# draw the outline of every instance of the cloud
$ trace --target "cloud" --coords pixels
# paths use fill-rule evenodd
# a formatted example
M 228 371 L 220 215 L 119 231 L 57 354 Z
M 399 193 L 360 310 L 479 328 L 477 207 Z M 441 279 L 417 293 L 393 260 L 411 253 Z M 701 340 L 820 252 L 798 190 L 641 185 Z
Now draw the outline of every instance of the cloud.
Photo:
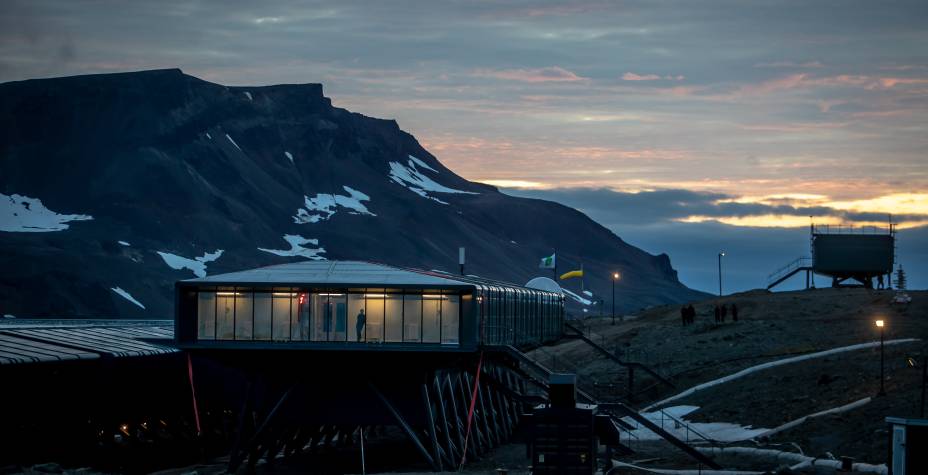
M 669 75 L 661 76 L 654 74 L 646 74 L 640 75 L 635 73 L 629 72 L 625 72 L 621 78 L 626 81 L 653 81 L 660 80 L 681 81 L 685 79 L 685 76 L 681 75 Z
M 624 192 L 603 188 L 555 188 L 551 189 L 505 189 L 506 193 L 518 196 L 545 199 L 562 203 L 594 216 L 607 227 L 629 225 L 635 226 L 684 222 L 694 223 L 712 221 L 747 227 L 799 227 L 809 224 L 809 216 L 813 216 L 815 221 L 824 224 L 854 223 L 872 225 L 886 222 L 888 214 L 894 210 L 894 220 L 910 227 L 928 224 L 928 194 L 894 194 L 867 200 L 847 201 L 831 201 L 826 197 L 809 195 L 737 197 L 724 193 L 678 189 L 665 189 L 634 192 Z
M 796 62 L 788 61 L 779 61 L 775 62 L 758 63 L 753 66 L 756 68 L 823 68 L 825 65 L 819 61 Z
M 561 82 L 571 82 L 584 81 L 589 80 L 574 73 L 558 66 L 528 69 L 502 69 L 498 70 L 490 69 L 478 69 L 473 72 L 473 76 L 532 83 Z

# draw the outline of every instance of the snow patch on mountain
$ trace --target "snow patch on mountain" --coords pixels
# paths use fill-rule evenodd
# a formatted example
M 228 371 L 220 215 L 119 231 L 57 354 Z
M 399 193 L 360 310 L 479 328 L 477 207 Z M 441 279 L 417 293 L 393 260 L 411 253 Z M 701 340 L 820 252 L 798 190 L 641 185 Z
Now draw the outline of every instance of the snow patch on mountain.
M 69 228 L 68 221 L 92 220 L 93 216 L 80 214 L 67 215 L 59 214 L 46 208 L 39 199 L 16 194 L 8 195 L 0 193 L 0 231 L 13 232 L 49 232 L 65 230 Z
M 290 163 L 294 163 L 294 160 L 292 155 L 289 151 L 285 151 L 284 153 L 287 158 L 292 162 Z
M 244 94 L 248 99 L 249 101 L 253 101 L 253 97 L 251 93 L 247 91 L 245 91 Z
M 119 287 L 114 287 L 110 289 L 127 300 L 145 310 L 145 306 L 136 299 L 130 294 L 126 291 Z
M 242 151 L 242 150 L 237 144 L 229 135 L 230 134 L 225 134 L 226 138 L 240 151 Z
M 202 256 L 196 257 L 192 259 L 176 255 L 168 252 L 156 251 L 162 258 L 167 265 L 172 268 L 177 270 L 188 269 L 192 271 L 194 275 L 201 278 L 206 276 L 207 263 L 214 261 L 220 257 L 224 251 L 221 248 L 211 253 L 206 253 Z
M 290 249 L 282 250 L 275 249 L 257 248 L 261 251 L 266 252 L 285 257 L 304 257 L 311 260 L 326 260 L 326 258 L 319 255 L 326 252 L 323 247 L 309 248 L 303 246 L 307 245 L 318 246 L 318 239 L 305 238 L 299 235 L 291 235 L 287 234 L 282 238 L 290 244 Z
M 377 215 L 369 211 L 362 201 L 370 201 L 370 196 L 346 186 L 342 187 L 349 195 L 327 194 L 318 194 L 314 197 L 304 196 L 305 203 L 303 208 L 299 208 L 293 218 L 295 223 L 299 224 L 314 223 L 327 220 L 338 211 L 339 207 L 348 209 L 348 214 L 375 216 Z
M 430 192 L 437 193 L 476 194 L 478 193 L 454 189 L 447 187 L 436 182 L 422 173 L 418 167 L 422 167 L 435 173 L 439 173 L 435 169 L 429 166 L 419 159 L 409 154 L 406 166 L 400 162 L 390 162 L 390 171 L 389 175 L 391 180 L 417 194 L 422 197 L 447 205 L 448 203 L 429 195 Z
M 438 171 L 430 166 L 420 159 L 411 155 L 408 155 L 408 158 L 414 163 L 420 167 L 430 170 L 435 173 L 439 173 Z

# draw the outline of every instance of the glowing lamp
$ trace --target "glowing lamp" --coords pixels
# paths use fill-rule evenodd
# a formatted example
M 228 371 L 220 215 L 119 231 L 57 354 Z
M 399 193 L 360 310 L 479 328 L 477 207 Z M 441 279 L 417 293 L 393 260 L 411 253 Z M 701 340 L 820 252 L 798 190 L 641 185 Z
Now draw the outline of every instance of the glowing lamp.
M 884 327 L 884 320 L 880 319 L 881 320 L 876 320 L 875 323 L 877 327 L 882 328 Z

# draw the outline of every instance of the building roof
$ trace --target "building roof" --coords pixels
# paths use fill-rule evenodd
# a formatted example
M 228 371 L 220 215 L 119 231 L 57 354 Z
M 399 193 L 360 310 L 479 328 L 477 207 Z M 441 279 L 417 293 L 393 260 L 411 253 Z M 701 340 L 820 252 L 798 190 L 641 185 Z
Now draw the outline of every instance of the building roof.
M 265 267 L 186 280 L 183 283 L 204 284 L 251 284 L 296 285 L 306 284 L 319 285 L 345 285 L 363 287 L 399 287 L 404 286 L 473 288 L 482 285 L 523 287 L 518 285 L 469 275 L 461 276 L 434 270 L 430 271 L 408 268 L 403 268 L 376 263 L 360 261 L 305 261 Z
M 173 325 L 171 321 L 91 320 L 14 320 L 0 323 L 0 365 L 73 360 L 90 360 L 108 357 L 131 357 L 173 353 L 179 351 L 170 345 L 173 335 Z

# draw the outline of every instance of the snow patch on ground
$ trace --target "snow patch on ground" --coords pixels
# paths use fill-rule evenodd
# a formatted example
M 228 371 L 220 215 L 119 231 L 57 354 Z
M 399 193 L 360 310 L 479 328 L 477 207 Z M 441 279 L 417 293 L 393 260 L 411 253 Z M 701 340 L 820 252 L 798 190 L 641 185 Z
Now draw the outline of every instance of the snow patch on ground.
M 118 244 L 128 247 L 132 245 L 129 242 L 120 240 L 119 242 L 118 240 Z
M 723 442 L 729 442 L 749 440 L 770 430 L 765 428 L 755 428 L 734 423 L 722 422 L 714 422 L 708 423 L 688 421 L 683 417 L 698 410 L 698 406 L 681 405 L 667 408 L 662 411 L 644 412 L 639 414 L 658 426 L 682 440 L 699 440 L 703 438 Z M 637 428 L 630 433 L 640 440 L 658 440 L 662 438 L 650 430 L 640 425 L 631 418 L 626 417 L 622 420 Z
M 230 134 L 225 134 L 226 138 L 240 151 L 241 151 L 241 149 L 237 144 L 229 135 Z
M 110 289 L 127 300 L 145 310 L 145 306 L 137 300 L 131 295 L 126 291 L 118 287 L 114 287 Z
M 16 317 L 14 315 L 10 314 L 5 314 L 4 313 L 3 318 L 10 319 L 15 319 Z
M 389 176 L 391 180 L 417 194 L 422 197 L 447 205 L 448 203 L 428 194 L 431 193 L 477 194 L 478 193 L 454 189 L 440 184 L 420 172 L 419 167 L 438 173 L 434 168 L 432 168 L 417 158 L 410 155 L 406 166 L 399 162 L 390 162 L 390 171 Z
M 244 94 L 248 99 L 249 101 L 253 101 L 253 97 L 251 93 L 247 91 L 245 91 Z
M 638 470 L 647 473 L 652 473 L 666 475 L 762 475 L 769 472 L 731 470 L 691 469 L 664 469 L 649 467 L 644 467 L 630 463 L 623 462 L 618 460 L 613 460 L 613 465 Z
M 573 292 L 563 288 L 561 290 L 568 296 L 580 303 L 584 305 L 591 305 L 592 301 L 588 299 L 582 297 Z
M 292 162 L 290 163 L 294 163 L 294 160 L 292 155 L 289 151 L 285 151 L 284 153 L 287 158 Z
M 877 347 L 882 343 L 877 341 L 835 348 L 828 350 L 797 356 L 785 358 L 753 366 L 729 375 L 697 385 L 680 393 L 650 405 L 644 408 L 645 411 L 664 405 L 670 402 L 693 394 L 704 389 L 725 383 L 754 373 L 760 371 L 779 366 L 832 355 L 847 352 Z M 889 345 L 911 343 L 921 340 L 910 338 L 906 339 L 887 340 L 884 345 Z
M 282 238 L 290 244 L 290 249 L 282 250 L 261 248 L 257 248 L 262 251 L 285 257 L 295 257 L 300 256 L 312 260 L 326 260 L 325 257 L 318 255 L 326 252 L 324 248 L 320 247 L 314 248 L 303 247 L 308 244 L 314 246 L 318 246 L 318 239 L 312 239 L 303 237 L 299 235 L 291 235 L 287 234 Z
M 162 258 L 168 266 L 176 270 L 189 269 L 198 277 L 206 277 L 207 263 L 214 261 L 220 257 L 224 251 L 221 248 L 211 253 L 206 253 L 202 256 L 192 259 L 161 251 L 156 251 Z
M 92 216 L 79 214 L 67 215 L 59 214 L 48 209 L 42 204 L 41 200 L 16 194 L 8 195 L 0 193 L 0 231 L 13 232 L 49 232 L 65 230 L 69 228 L 68 222 L 72 221 L 93 220 Z
M 314 223 L 327 220 L 338 211 L 338 207 L 347 208 L 349 214 L 375 216 L 361 201 L 370 201 L 370 196 L 346 186 L 342 187 L 349 195 L 327 194 L 318 194 L 314 197 L 304 196 L 305 203 L 303 208 L 299 208 L 293 218 L 295 223 L 299 224 Z
M 208 139 L 212 140 L 212 138 L 210 134 L 211 133 L 206 132 L 206 134 L 205 134 Z

